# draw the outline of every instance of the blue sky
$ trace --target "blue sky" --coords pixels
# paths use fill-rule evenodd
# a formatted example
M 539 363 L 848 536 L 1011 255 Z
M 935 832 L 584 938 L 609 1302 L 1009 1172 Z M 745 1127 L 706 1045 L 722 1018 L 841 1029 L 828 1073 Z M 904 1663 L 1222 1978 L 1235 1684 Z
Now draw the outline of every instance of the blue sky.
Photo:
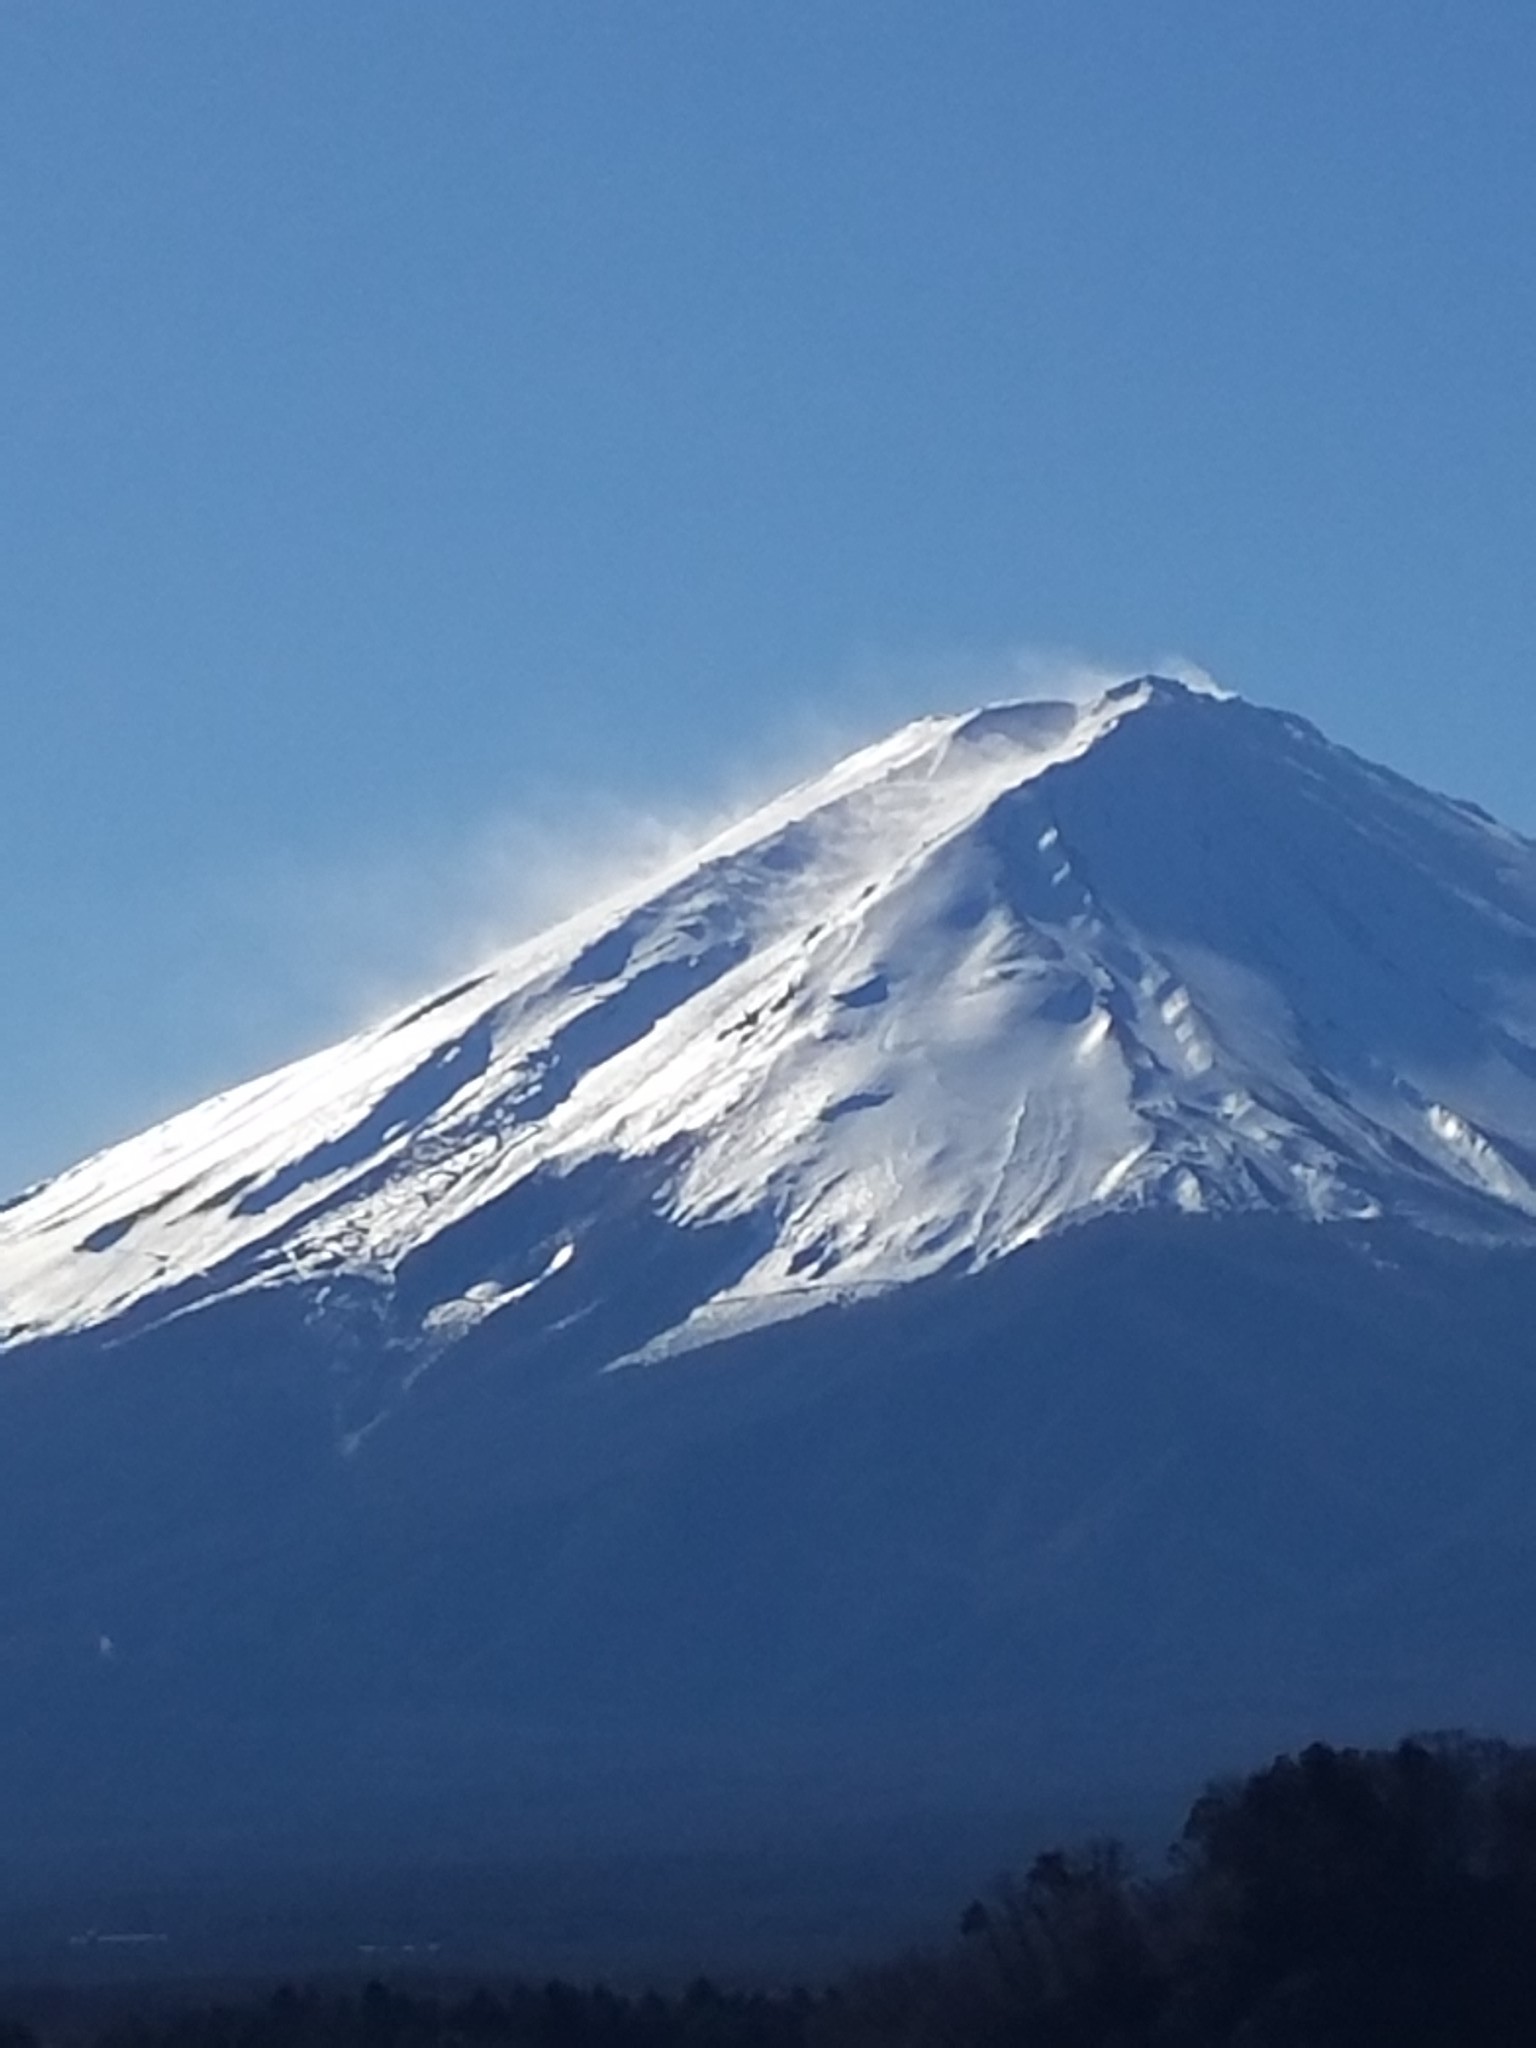
M 1017 649 L 1136 668 L 1179 653 L 1250 696 L 1302 710 L 1342 740 L 1536 831 L 1533 552 L 1536 336 L 1536 13 L 1526 0 L 1332 0 L 1327 8 L 1213 0 L 226 0 L 10 0 L 0 13 L 0 932 L 0 1184 L 14 1186 L 205 1091 L 308 1047 L 652 847 L 659 835 L 901 718 L 1005 687 Z

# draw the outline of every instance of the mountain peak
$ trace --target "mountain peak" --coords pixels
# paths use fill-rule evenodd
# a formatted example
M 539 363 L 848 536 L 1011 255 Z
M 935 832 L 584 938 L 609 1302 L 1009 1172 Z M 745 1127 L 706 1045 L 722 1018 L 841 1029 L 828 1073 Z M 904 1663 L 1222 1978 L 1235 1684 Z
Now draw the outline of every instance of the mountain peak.
M 1110 686 L 1103 694 L 1110 699 L 1137 697 L 1145 701 L 1161 700 L 1179 702 L 1189 699 L 1218 703 L 1238 701 L 1236 693 L 1220 687 L 1210 680 L 1196 681 L 1186 677 L 1177 677 L 1149 671 Z
M 1536 855 L 1497 827 L 1331 746 L 1303 722 L 1147 674 L 1082 703 L 1023 700 L 915 722 L 756 813 L 662 877 L 515 950 L 470 979 L 333 1049 L 224 1095 L 83 1164 L 0 1213 L 0 1342 L 191 1307 L 234 1290 L 361 1288 L 405 1348 L 426 1353 L 493 1314 L 524 1318 L 630 1284 L 610 1241 L 644 1222 L 659 1341 L 1006 1254 L 1051 1231 L 1117 1209 L 1272 1210 L 1320 1221 L 1388 1216 L 1444 1231 L 1536 1237 Z

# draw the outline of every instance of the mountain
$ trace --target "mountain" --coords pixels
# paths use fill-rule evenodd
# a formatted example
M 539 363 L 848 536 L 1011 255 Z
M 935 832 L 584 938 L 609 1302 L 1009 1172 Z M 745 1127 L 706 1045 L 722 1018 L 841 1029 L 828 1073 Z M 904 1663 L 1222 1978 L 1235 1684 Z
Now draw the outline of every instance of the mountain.
M 1354 757 L 1296 718 L 1144 676 L 1084 705 L 1027 702 L 916 722 L 747 819 L 675 867 L 341 1045 L 216 1098 L 17 1197 L 0 1212 L 0 1822 L 14 1875 L 59 1858 L 301 1855 L 328 1839 L 416 1850 L 506 1839 L 632 1841 L 911 1811 L 1012 1811 L 1155 1789 L 1270 1742 L 1532 1716 L 1536 1579 L 1536 849 L 1481 814 Z
M 696 1337 L 958 1265 L 979 1267 L 1067 1224 L 1126 1209 L 1287 1213 L 1319 1221 L 1386 1216 L 1487 1239 L 1536 1240 L 1536 853 L 1471 809 L 1432 797 L 1330 745 L 1301 721 L 1148 677 L 1086 706 L 1030 702 L 917 722 L 745 821 L 667 876 L 515 950 L 494 966 L 346 1043 L 209 1102 L 19 1198 L 0 1220 L 5 1342 L 186 1312 L 252 1289 L 346 1290 L 419 1362 L 475 1323 L 580 1290 L 610 1211 L 643 1204 L 671 1232 L 714 1240 L 718 1251 L 666 1306 L 660 1335 Z

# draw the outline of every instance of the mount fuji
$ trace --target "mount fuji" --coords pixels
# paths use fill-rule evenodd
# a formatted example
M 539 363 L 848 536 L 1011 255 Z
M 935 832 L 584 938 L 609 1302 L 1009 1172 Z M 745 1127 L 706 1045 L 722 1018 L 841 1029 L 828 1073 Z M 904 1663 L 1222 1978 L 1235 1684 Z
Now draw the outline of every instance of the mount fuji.
M 0 1748 L 12 1772 L 0 1813 L 15 1858 L 118 1844 L 453 1838 L 504 1825 L 663 1837 L 676 1821 L 1026 1804 L 1054 1789 L 1160 1783 L 1272 1742 L 1455 1722 L 1530 1724 L 1536 1691 L 1536 1354 L 1536 848 L 1483 814 L 1355 757 L 1295 717 L 1144 676 L 1086 703 L 1023 702 L 917 721 L 759 811 L 672 867 L 340 1045 L 217 1097 L 14 1198 L 0 1210 Z
M 20 1197 L 0 1219 L 4 1342 L 183 1315 L 252 1289 L 302 1289 L 321 1314 L 338 1289 L 369 1309 L 414 1370 L 477 1322 L 539 1319 L 551 1282 L 580 1291 L 608 1203 L 628 1206 L 635 1188 L 674 1234 L 719 1235 L 730 1248 L 659 1319 L 663 1349 L 944 1269 L 980 1267 L 1066 1225 L 1121 1210 L 1283 1213 L 1320 1221 L 1390 1217 L 1481 1239 L 1536 1240 L 1536 851 L 1469 808 L 1431 797 L 1331 746 L 1300 721 L 1148 677 L 1088 704 L 1023 703 L 917 722 L 748 819 L 644 890 L 601 906 L 356 1039 L 208 1102 Z M 409 1282 L 436 1264 L 455 1269 L 449 1290 Z

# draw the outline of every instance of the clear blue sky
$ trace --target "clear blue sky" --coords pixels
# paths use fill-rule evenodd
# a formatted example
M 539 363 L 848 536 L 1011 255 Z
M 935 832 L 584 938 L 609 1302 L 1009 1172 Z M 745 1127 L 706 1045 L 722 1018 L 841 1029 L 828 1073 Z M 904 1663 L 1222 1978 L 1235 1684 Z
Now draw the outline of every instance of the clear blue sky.
M 14 1186 L 207 1090 L 317 1042 L 556 888 L 538 868 L 595 869 L 641 814 L 693 811 L 806 752 L 951 701 L 1014 647 L 1071 649 L 1130 669 L 1177 650 L 1249 696 L 1298 708 L 1347 742 L 1535 830 L 1536 426 L 1536 8 L 1527 0 L 997 0 L 7 0 L 0 12 L 0 932 L 0 1185 Z

